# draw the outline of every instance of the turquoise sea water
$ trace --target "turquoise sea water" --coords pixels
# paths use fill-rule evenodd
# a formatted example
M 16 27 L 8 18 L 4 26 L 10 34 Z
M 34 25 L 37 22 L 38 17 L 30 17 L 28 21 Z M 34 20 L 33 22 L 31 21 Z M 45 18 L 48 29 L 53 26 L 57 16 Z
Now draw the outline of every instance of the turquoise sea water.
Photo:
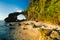
M 8 34 L 10 31 L 9 27 L 4 26 L 5 22 L 2 20 L 0 20 L 0 39 L 4 39 L 8 40 Z M 2 25 L 2 26 L 1 27 L 1 25 Z

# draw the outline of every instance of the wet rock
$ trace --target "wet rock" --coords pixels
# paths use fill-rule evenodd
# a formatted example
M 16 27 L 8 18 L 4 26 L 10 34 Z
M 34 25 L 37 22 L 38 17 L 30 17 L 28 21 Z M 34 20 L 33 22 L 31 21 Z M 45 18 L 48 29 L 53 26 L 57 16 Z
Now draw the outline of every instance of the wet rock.
M 27 23 L 26 25 L 31 25 Z
M 23 28 L 23 30 L 27 30 L 27 28 Z
M 59 36 L 60 34 L 60 30 L 52 29 L 57 32 L 58 32 Z
M 49 37 L 51 36 L 47 36 L 48 34 L 51 35 L 48 33 L 52 30 L 46 29 L 40 29 L 38 30 L 40 35 L 39 40 L 53 40 Z
M 39 26 L 37 26 L 33 23 L 31 23 L 31 24 L 33 28 L 37 28 Z
M 14 26 L 11 24 L 9 24 L 9 26 Z
M 22 26 L 20 25 L 22 24 L 18 23 L 19 26 Z
M 51 30 L 47 35 L 48 36 L 50 36 L 52 32 Z
M 53 38 L 57 38 L 60 39 L 60 36 L 58 32 L 56 31 L 52 31 L 51 35 L 49 35 Z
M 13 30 L 17 28 L 11 28 L 11 27 L 8 29 Z
M 60 40 L 58 38 L 54 38 L 53 40 Z

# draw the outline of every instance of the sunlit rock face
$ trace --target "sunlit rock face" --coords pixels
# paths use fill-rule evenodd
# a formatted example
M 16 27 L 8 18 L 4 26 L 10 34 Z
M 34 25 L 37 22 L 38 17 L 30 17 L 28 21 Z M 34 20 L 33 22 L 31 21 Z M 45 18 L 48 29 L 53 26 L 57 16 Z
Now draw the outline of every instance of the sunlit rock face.
M 46 26 L 46 22 L 44 26 L 44 23 L 32 21 L 25 21 L 23 22 L 17 22 L 17 23 L 12 25 L 11 27 L 16 28 L 14 29 L 10 32 L 11 37 L 15 40 L 60 40 L 60 28 L 59 30 L 60 27 L 56 28 L 58 29 L 54 28 L 57 26 L 54 27 L 52 24 L 53 28 L 47 25 Z M 50 25 L 50 24 L 49 23 L 49 25 Z M 15 25 L 15 26 L 14 27 L 14 25 Z

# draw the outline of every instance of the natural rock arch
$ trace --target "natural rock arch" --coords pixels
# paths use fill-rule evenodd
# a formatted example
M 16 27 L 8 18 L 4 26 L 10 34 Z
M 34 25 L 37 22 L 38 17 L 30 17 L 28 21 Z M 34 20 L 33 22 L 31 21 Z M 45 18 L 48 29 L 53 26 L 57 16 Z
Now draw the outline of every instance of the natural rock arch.
M 10 13 L 7 18 L 4 19 L 5 22 L 13 22 L 22 21 L 22 20 L 19 20 L 17 18 L 18 15 L 23 14 L 25 17 L 26 19 L 28 15 L 27 12 L 12 12 L 14 13 Z M 24 20 L 23 18 L 23 20 L 23 22 Z

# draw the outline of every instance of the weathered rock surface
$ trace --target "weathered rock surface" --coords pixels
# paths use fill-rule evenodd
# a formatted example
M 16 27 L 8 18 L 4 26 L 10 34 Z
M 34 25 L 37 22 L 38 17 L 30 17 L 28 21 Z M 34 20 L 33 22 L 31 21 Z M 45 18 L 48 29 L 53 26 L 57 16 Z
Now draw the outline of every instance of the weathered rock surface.
M 12 25 L 12 27 L 17 29 L 12 30 L 10 34 L 13 38 L 15 40 L 60 40 L 60 27 L 55 25 L 50 25 L 49 23 L 49 25 L 45 23 L 38 22 L 32 21 L 24 21 L 26 22 L 21 22 L 20 24 L 19 21 L 16 25 L 14 24 L 16 26 L 13 27 Z

